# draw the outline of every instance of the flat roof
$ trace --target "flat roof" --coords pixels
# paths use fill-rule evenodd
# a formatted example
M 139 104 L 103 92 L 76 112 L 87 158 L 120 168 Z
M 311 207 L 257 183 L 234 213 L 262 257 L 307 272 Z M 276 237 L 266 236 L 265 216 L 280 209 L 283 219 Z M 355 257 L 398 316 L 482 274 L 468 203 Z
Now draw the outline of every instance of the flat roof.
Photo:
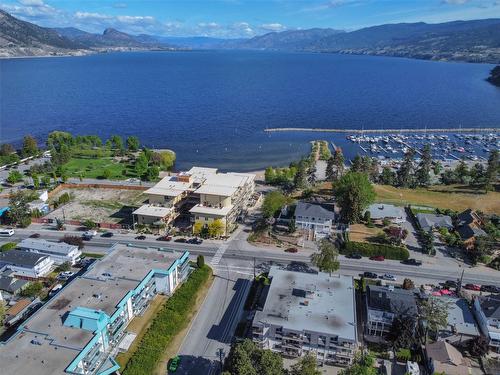
M 233 205 L 229 205 L 221 208 L 215 207 L 209 207 L 200 205 L 196 205 L 190 209 L 190 213 L 197 214 L 203 214 L 219 216 L 225 216 L 231 211 L 234 206 Z
M 316 332 L 331 335 L 337 335 L 344 340 L 356 341 L 356 324 L 353 277 L 344 275 L 323 273 L 305 273 L 285 270 L 272 266 L 268 276 L 272 279 L 267 298 L 262 311 L 257 311 L 253 321 L 280 326 L 289 330 Z
M 68 327 L 63 324 L 66 316 L 73 311 L 84 311 L 85 308 L 102 311 L 111 316 L 116 310 L 116 306 L 126 295 L 129 291 L 135 289 L 151 269 L 167 269 L 184 253 L 171 251 L 161 251 L 151 248 L 131 247 L 117 243 L 109 254 L 94 263 L 87 272 L 71 281 L 54 297 L 46 303 L 28 320 L 20 328 L 21 332 L 16 335 L 4 345 L 0 345 L 0 362 L 2 366 L 2 373 L 9 374 L 33 374 L 44 375 L 63 374 L 66 368 L 94 336 L 92 332 L 82 329 Z M 42 344 L 40 345 L 30 342 L 33 340 Z
M 152 187 L 144 192 L 145 194 L 156 195 L 161 195 L 165 196 L 176 197 L 181 194 L 190 189 L 191 183 L 180 181 L 177 180 L 177 176 L 166 176 L 160 180 L 157 184 Z
M 170 214 L 171 210 L 171 209 L 166 207 L 158 206 L 147 204 L 148 205 L 143 205 L 134 211 L 133 214 L 138 215 L 162 218 Z
M 51 242 L 44 239 L 33 239 L 29 238 L 21 241 L 17 246 L 22 249 L 26 249 L 38 251 L 48 251 L 66 255 L 78 248 L 78 246 L 73 245 L 62 242 Z
M 11 250 L 0 253 L 0 264 L 4 263 L 25 268 L 34 268 L 38 264 L 48 258 L 50 257 L 44 254 L 36 253 L 20 250 Z
M 448 308 L 448 312 L 447 323 L 449 327 L 454 327 L 457 333 L 463 334 L 474 335 L 479 335 L 477 327 L 476 322 L 470 309 L 467 300 L 458 298 L 448 297 L 440 297 L 447 302 Z
M 388 204 L 377 203 L 370 205 L 366 211 L 370 212 L 370 217 L 373 219 L 396 218 L 400 218 L 404 217 L 404 212 L 402 208 Z
M 196 193 L 201 194 L 213 195 L 220 196 L 229 197 L 233 195 L 237 190 L 237 189 L 238 188 L 229 186 L 215 185 L 203 184 L 201 187 L 196 190 Z

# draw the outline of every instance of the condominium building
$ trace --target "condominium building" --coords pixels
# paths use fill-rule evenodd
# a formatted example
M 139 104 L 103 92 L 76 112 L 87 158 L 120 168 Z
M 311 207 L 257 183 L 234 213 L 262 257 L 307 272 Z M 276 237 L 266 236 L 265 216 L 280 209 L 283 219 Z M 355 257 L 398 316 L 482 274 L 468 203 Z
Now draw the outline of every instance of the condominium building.
M 352 361 L 357 348 L 356 312 L 353 280 L 352 276 L 332 275 L 325 273 L 307 273 L 284 270 L 277 267 L 272 267 L 269 273 L 271 283 L 263 309 L 256 312 L 252 327 L 253 339 L 260 347 L 277 352 L 286 357 L 296 358 L 311 353 L 316 357 L 319 363 L 338 365 L 349 365 Z
M 484 336 L 488 339 L 490 350 L 497 353 L 500 353 L 500 294 L 493 294 L 492 295 L 486 296 L 476 297 L 473 304 L 473 311 L 481 331 Z
M 54 262 L 49 256 L 42 254 L 34 253 L 18 250 L 11 250 L 6 252 L 0 253 L 0 271 L 3 269 L 7 269 L 12 270 L 12 275 L 30 279 L 34 279 L 45 276 L 50 273 L 52 267 Z
M 126 350 L 126 343 L 131 344 L 133 335 L 127 334 L 127 326 L 133 318 L 142 314 L 157 294 L 171 295 L 180 284 L 188 277 L 189 270 L 188 251 L 180 255 L 151 248 L 147 249 L 135 248 L 116 244 L 108 255 L 92 264 L 87 271 L 70 282 L 40 309 L 19 327 L 17 333 L 4 343 L 0 343 L 0 353 L 1 373 L 6 375 L 23 374 L 37 374 L 41 375 L 66 374 L 106 375 L 115 373 L 120 367 L 114 359 L 119 350 Z
M 145 191 L 148 202 L 133 212 L 134 224 L 154 224 L 160 222 L 170 225 L 178 217 L 183 214 L 190 216 L 191 223 L 200 223 L 204 225 L 208 225 L 215 220 L 219 219 L 224 225 L 224 234 L 228 233 L 232 228 L 239 214 L 245 211 L 254 192 L 254 185 L 255 175 L 244 173 L 218 173 L 216 168 L 193 167 L 188 171 L 165 177 L 153 187 Z
M 42 239 L 33 239 L 29 238 L 23 240 L 18 244 L 18 248 L 25 251 L 46 255 L 50 257 L 57 265 L 68 262 L 72 265 L 76 263 L 82 254 L 78 247 L 79 246 L 69 244 L 62 242 L 52 242 Z

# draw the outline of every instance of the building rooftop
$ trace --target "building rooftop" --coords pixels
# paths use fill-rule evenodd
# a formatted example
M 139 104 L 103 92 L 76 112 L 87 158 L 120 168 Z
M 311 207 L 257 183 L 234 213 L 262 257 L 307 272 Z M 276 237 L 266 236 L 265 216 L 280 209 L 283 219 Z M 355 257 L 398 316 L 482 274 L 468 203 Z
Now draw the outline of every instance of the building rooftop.
M 220 196 L 229 197 L 233 195 L 237 190 L 237 188 L 235 187 L 220 185 L 215 185 L 203 184 L 201 187 L 196 190 L 196 193 L 201 194 L 213 195 Z
M 418 313 L 416 301 L 416 295 L 414 290 L 407 290 L 399 288 L 390 288 L 386 286 L 381 286 L 369 285 L 367 288 L 367 299 L 369 308 L 375 310 L 379 310 L 396 314 L 401 314 L 410 316 L 414 316 Z
M 459 334 L 474 335 L 479 335 L 477 327 L 476 322 L 470 309 L 467 300 L 463 299 L 448 297 L 441 297 L 449 304 L 448 313 L 448 327 L 453 331 Z
M 22 249 L 26 249 L 43 252 L 47 252 L 46 251 L 59 254 L 66 255 L 70 253 L 76 249 L 77 251 L 78 246 L 73 245 L 62 242 L 52 242 L 42 239 L 33 239 L 29 238 L 21 241 L 17 246 Z
M 492 294 L 492 295 L 480 297 L 476 297 L 479 299 L 479 303 L 484 314 L 488 319 L 495 319 L 500 320 L 500 294 Z
M 321 218 L 325 220 L 335 220 L 335 213 L 332 211 L 325 208 L 321 204 L 310 203 L 302 201 L 298 201 L 295 211 L 295 217 L 310 218 L 314 217 L 315 218 Z
M 182 194 L 191 188 L 192 184 L 188 182 L 180 181 L 177 180 L 177 176 L 166 176 L 159 181 L 156 185 L 150 188 L 143 193 L 153 195 L 159 195 L 172 197 L 176 197 Z
M 485 231 L 478 227 L 473 224 L 465 224 L 458 227 L 457 230 L 462 240 L 466 240 L 472 238 L 472 237 L 485 236 L 487 235 Z
M 369 206 L 367 210 L 370 212 L 370 217 L 375 220 L 378 220 L 386 218 L 400 218 L 404 217 L 404 212 L 402 208 L 393 205 L 387 204 L 376 203 Z
M 461 353 L 454 347 L 445 341 L 438 341 L 426 345 L 426 352 L 429 359 L 433 361 L 434 373 L 443 373 L 452 375 L 465 375 L 469 373 L 466 363 Z
M 138 215 L 154 217 L 163 218 L 171 213 L 171 208 L 148 204 L 144 205 L 143 205 L 134 211 L 133 210 L 133 214 Z
M 3 290 L 10 293 L 15 293 L 25 286 L 25 285 L 29 282 L 25 280 L 19 279 L 9 276 L 0 275 L 0 290 Z
M 435 227 L 442 228 L 440 227 L 449 228 L 453 228 L 452 220 L 450 216 L 427 213 L 417 213 L 416 218 L 420 225 L 423 230 L 429 230 Z
M 70 326 L 72 316 L 91 316 L 105 314 L 110 316 L 117 310 L 117 306 L 126 295 L 137 286 L 152 269 L 168 269 L 182 254 L 178 252 L 170 252 L 149 248 L 131 247 L 117 243 L 107 256 L 93 263 L 87 271 L 71 281 L 21 326 L 18 333 L 4 345 L 0 345 L 0 363 L 2 363 L 2 374 L 31 374 L 44 375 L 63 374 L 65 369 L 94 337 L 94 332 Z
M 351 276 L 345 276 L 336 274 L 331 276 L 326 273 L 306 273 L 283 270 L 272 266 L 268 276 L 272 279 L 267 298 L 262 312 L 258 310 L 253 321 L 280 326 L 286 329 L 301 331 L 318 332 L 331 335 L 337 335 L 345 340 L 356 341 L 356 322 L 353 279 Z
M 35 253 L 19 250 L 12 250 L 0 253 L 0 264 L 8 264 L 25 268 L 32 268 L 49 257 L 47 255 Z
M 232 205 L 225 206 L 220 208 L 218 207 L 211 207 L 200 205 L 196 205 L 190 209 L 190 213 L 195 214 L 204 214 L 218 216 L 226 216 L 231 210 L 234 206 Z

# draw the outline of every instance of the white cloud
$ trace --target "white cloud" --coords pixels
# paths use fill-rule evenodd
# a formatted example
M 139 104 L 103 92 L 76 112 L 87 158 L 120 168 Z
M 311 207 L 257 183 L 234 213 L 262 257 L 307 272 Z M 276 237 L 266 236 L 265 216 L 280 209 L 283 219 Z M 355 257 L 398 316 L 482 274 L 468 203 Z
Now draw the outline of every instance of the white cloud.
M 83 12 L 77 11 L 74 15 L 76 19 L 83 20 L 110 20 L 114 17 L 111 16 L 99 13 L 89 12 Z
M 47 6 L 45 5 L 43 0 L 18 0 L 19 3 L 25 6 L 40 7 Z
M 123 9 L 128 7 L 129 6 L 125 3 L 115 3 L 111 6 L 113 6 L 113 8 L 119 9 Z
M 206 29 L 216 29 L 220 27 L 220 25 L 215 22 L 201 22 L 203 23 L 198 23 L 198 27 Z
M 443 3 L 454 5 L 461 5 L 465 4 L 469 2 L 469 0 L 442 0 Z
M 117 16 L 116 19 L 120 22 L 128 24 L 154 24 L 156 21 L 154 17 L 150 16 Z
M 281 31 L 286 29 L 287 28 L 283 25 L 279 23 L 270 23 L 266 24 L 263 24 L 259 27 L 262 29 L 268 31 Z
M 248 22 L 236 22 L 230 26 L 230 29 L 234 30 L 234 31 L 236 35 L 234 36 L 252 36 L 255 34 L 254 30 Z

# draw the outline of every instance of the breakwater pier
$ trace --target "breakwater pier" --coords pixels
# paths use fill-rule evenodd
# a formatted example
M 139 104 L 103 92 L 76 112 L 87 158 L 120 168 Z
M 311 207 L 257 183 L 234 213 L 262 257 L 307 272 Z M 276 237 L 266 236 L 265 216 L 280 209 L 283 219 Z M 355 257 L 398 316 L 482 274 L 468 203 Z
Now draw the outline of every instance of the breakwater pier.
M 263 130 L 266 132 L 325 132 L 336 133 L 359 134 L 366 134 L 370 133 L 374 134 L 381 133 L 451 133 L 469 133 L 500 132 L 500 127 L 494 128 L 428 128 L 403 128 L 399 129 L 395 128 L 391 129 L 353 129 L 319 128 L 300 128 L 287 127 L 283 128 L 267 128 Z

